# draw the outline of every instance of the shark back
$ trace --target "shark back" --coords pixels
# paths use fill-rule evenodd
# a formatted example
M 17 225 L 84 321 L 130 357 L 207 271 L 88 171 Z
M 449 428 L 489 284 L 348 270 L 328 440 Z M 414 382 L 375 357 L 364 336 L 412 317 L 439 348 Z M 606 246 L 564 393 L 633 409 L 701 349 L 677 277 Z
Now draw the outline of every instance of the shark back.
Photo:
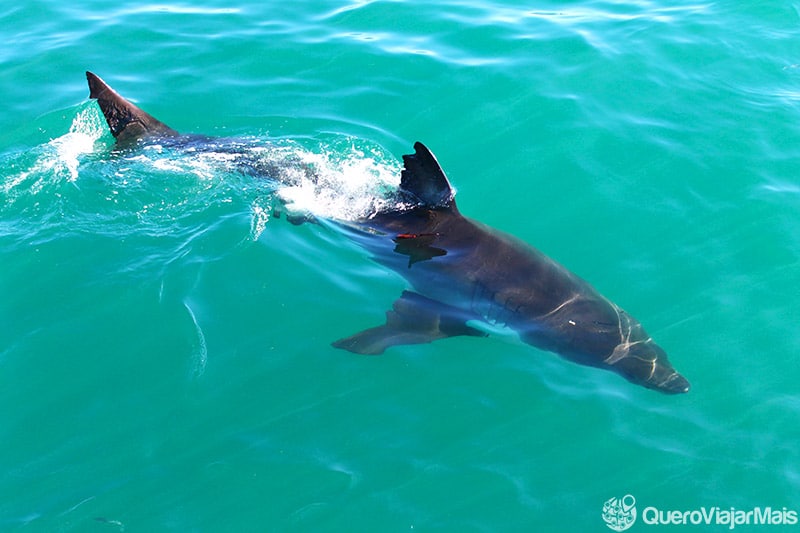
M 118 143 L 125 143 L 151 137 L 177 137 L 179 133 L 136 106 L 121 96 L 96 75 L 87 71 L 86 75 L 90 91 L 90 98 L 96 99 L 99 105 L 113 136 L 117 139 Z

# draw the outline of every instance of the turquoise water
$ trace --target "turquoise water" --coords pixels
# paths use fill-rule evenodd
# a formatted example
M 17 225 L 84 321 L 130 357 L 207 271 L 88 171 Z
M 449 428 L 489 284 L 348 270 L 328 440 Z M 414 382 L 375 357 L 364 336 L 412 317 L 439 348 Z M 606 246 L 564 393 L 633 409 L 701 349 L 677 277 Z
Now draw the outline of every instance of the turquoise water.
M 0 530 L 34 531 L 608 531 L 601 515 L 605 501 L 631 494 L 639 507 L 634 530 L 729 530 L 729 525 L 647 525 L 645 507 L 682 511 L 714 507 L 800 510 L 799 273 L 800 259 L 800 6 L 788 3 L 692 3 L 661 1 L 487 2 L 312 2 L 72 3 L 44 0 L 1 7 L 0 147 Z M 431 147 L 456 187 L 460 211 L 531 243 L 581 276 L 640 320 L 693 385 L 690 394 L 670 397 L 634 386 L 611 373 L 578 366 L 505 338 L 454 338 L 427 345 L 394 348 L 377 358 L 332 349 L 330 342 L 379 323 L 407 283 L 327 225 L 293 225 L 270 214 L 279 196 L 300 212 L 353 216 L 375 197 L 376 184 L 396 184 L 399 161 L 417 139 Z M 232 170 L 227 161 L 154 150 L 117 154 L 82 74 L 89 68 L 142 107 L 181 132 L 236 137 L 261 147 L 271 140 L 287 153 L 315 165 L 326 177 L 324 188 L 281 190 Z M 781 530 L 752 524 L 736 530 Z

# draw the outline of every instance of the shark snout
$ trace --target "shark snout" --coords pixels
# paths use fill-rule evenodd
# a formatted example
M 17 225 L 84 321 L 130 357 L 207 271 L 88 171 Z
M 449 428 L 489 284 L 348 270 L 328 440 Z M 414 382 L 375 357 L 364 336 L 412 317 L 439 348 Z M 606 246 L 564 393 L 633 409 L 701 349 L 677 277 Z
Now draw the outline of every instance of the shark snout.
M 689 392 L 690 384 L 688 380 L 674 369 L 670 363 L 664 350 L 650 340 L 649 341 L 622 345 L 618 346 L 614 353 L 618 355 L 613 362 L 609 361 L 613 369 L 631 382 L 668 394 L 679 394 Z
M 685 393 L 690 390 L 690 384 L 688 380 L 680 374 L 673 371 L 672 374 L 663 381 L 655 385 L 654 388 L 668 394 L 676 394 Z

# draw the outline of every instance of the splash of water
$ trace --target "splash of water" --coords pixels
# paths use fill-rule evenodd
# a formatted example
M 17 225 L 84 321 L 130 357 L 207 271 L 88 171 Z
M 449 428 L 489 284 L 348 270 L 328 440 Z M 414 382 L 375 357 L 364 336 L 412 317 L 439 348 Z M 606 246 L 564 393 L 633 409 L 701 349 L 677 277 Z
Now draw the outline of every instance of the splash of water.
M 271 205 L 264 205 L 264 201 L 260 199 L 253 203 L 251 209 L 251 225 L 250 238 L 254 241 L 258 240 L 258 239 L 266 228 L 266 226 L 271 216 Z
M 186 143 L 154 143 L 98 160 L 87 156 L 101 150 L 101 140 L 108 135 L 104 120 L 95 105 L 87 104 L 78 108 L 67 133 L 22 153 L 4 156 L 5 168 L 17 168 L 0 185 L 0 201 L 12 206 L 18 199 L 35 197 L 46 189 L 60 201 L 41 203 L 48 206 L 61 205 L 65 185 L 78 189 L 82 173 L 100 171 L 108 181 L 98 190 L 109 189 L 105 197 L 116 207 L 111 219 L 149 221 L 159 224 L 175 217 L 174 206 L 198 212 L 218 203 L 242 200 L 251 208 L 251 238 L 257 239 L 265 229 L 276 205 L 292 217 L 351 221 L 367 217 L 386 207 L 399 183 L 400 165 L 396 158 L 375 145 L 359 139 L 335 135 L 316 141 L 275 140 L 264 138 L 190 140 Z M 92 192 L 79 197 L 79 202 L 92 200 Z M 18 205 L 39 206 L 41 199 Z M 80 211 L 81 204 L 69 208 Z M 98 184 L 86 184 L 90 189 Z
M 29 173 L 55 176 L 73 182 L 78 179 L 78 169 L 80 157 L 93 151 L 95 142 L 101 138 L 104 130 L 101 118 L 94 108 L 89 107 L 81 110 L 75 117 L 67 133 L 48 142 L 43 148 L 42 153 Z
M 280 187 L 277 191 L 278 196 L 290 212 L 309 215 L 322 218 L 349 221 L 367 217 L 379 211 L 387 205 L 387 191 L 396 189 L 399 184 L 400 170 L 396 162 L 389 162 L 385 156 L 376 151 L 369 153 L 352 145 L 347 151 L 341 152 L 326 151 L 318 152 L 299 150 L 294 155 L 314 170 L 304 174 L 293 184 Z
M 0 190 L 8 201 L 26 193 L 36 195 L 48 185 L 64 181 L 74 183 L 78 178 L 78 167 L 82 156 L 93 152 L 95 144 L 104 134 L 102 118 L 94 107 L 88 106 L 81 109 L 73 119 L 68 132 L 26 153 L 12 157 L 7 163 L 12 167 L 20 167 L 19 172 L 10 174 L 3 184 L 0 184 Z
M 169 175 L 192 176 L 211 184 L 223 182 L 245 175 L 246 179 L 238 181 L 235 188 L 250 198 L 252 217 L 251 235 L 256 239 L 262 233 L 277 201 L 288 215 L 297 218 L 319 218 L 350 221 L 367 217 L 382 209 L 390 202 L 388 192 L 396 189 L 399 184 L 400 168 L 396 160 L 374 147 L 359 148 L 354 140 L 348 138 L 320 144 L 312 149 L 287 140 L 272 142 L 266 139 L 217 140 L 195 146 L 172 148 L 168 146 L 151 145 L 125 158 L 126 162 L 143 169 L 148 181 L 152 181 L 152 173 L 169 179 Z M 246 189 L 252 189 L 256 196 L 249 195 Z M 268 199 L 263 195 L 268 190 Z
M 79 112 L 73 121 L 68 133 L 50 142 L 56 154 L 54 167 L 58 174 L 66 170 L 69 174 L 69 181 L 75 181 L 78 177 L 79 157 L 92 152 L 96 141 L 102 137 L 104 124 L 94 108 L 86 108 Z

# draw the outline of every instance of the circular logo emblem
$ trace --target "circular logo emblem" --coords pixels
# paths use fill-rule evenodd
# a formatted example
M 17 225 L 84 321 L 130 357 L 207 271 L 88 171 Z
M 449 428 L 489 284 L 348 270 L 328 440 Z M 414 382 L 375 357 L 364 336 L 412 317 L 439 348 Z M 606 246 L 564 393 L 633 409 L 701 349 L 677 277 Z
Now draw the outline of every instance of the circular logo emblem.
M 635 522 L 637 515 L 635 504 L 635 498 L 629 494 L 621 498 L 613 497 L 606 501 L 603 506 L 602 517 L 608 527 L 613 530 L 619 532 L 629 529 Z

